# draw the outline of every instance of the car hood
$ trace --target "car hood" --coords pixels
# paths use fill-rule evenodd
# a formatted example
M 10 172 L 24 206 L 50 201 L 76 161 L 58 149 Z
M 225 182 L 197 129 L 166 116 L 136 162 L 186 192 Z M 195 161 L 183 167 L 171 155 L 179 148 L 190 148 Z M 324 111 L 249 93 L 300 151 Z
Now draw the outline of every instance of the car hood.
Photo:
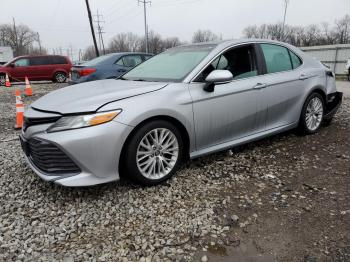
M 121 80 L 108 79 L 108 80 L 93 81 L 66 87 L 52 92 L 44 96 L 31 104 L 31 107 L 35 109 L 54 113 L 65 114 L 70 114 L 92 112 L 96 112 L 101 107 L 109 103 L 155 91 L 164 88 L 168 83 L 150 82 L 144 82 Z

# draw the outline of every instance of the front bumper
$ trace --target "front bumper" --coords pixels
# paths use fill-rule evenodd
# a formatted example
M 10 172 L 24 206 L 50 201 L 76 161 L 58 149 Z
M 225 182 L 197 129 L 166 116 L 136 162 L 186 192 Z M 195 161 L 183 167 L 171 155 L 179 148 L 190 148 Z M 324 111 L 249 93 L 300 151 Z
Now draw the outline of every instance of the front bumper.
M 29 127 L 24 133 L 22 130 L 22 136 L 24 140 L 36 139 L 52 144 L 58 148 L 68 156 L 79 168 L 81 172 L 72 174 L 66 173 L 62 174 L 52 173 L 46 173 L 36 165 L 28 152 L 25 157 L 29 165 L 36 174 L 44 180 L 56 183 L 65 186 L 75 187 L 88 186 L 119 180 L 119 161 L 122 149 L 127 137 L 133 128 L 115 121 L 111 122 L 97 126 L 59 132 L 49 133 L 46 132 L 48 125 L 35 126 Z
M 328 120 L 332 118 L 336 113 L 341 105 L 343 96 L 343 93 L 341 92 L 337 92 L 327 95 L 326 111 L 324 117 L 324 119 Z

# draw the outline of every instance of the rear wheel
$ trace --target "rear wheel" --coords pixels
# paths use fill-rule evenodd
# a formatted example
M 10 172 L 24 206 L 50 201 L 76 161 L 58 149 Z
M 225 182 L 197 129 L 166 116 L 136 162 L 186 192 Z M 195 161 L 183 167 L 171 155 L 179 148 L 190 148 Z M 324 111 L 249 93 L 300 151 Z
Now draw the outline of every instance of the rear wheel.
M 60 83 L 64 83 L 66 81 L 67 77 L 67 75 L 63 72 L 57 72 L 54 77 L 54 82 Z
M 124 165 L 124 169 L 128 178 L 137 183 L 142 185 L 149 186 L 156 185 L 170 178 L 179 168 L 183 159 L 183 143 L 180 132 L 175 126 L 168 122 L 163 120 L 157 120 L 148 123 L 138 129 L 134 134 L 127 145 L 127 149 L 124 156 L 125 161 Z
M 301 114 L 299 126 L 299 130 L 304 134 L 311 134 L 316 133 L 319 129 L 323 120 L 325 109 L 323 97 L 320 94 L 316 93 L 312 93 L 306 100 L 303 106 L 302 112 Z

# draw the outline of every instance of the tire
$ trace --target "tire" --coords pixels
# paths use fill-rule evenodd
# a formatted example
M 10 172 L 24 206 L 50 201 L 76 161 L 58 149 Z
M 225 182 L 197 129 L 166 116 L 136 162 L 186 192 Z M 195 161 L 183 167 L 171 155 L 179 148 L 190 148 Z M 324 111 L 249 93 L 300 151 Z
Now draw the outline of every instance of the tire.
M 162 120 L 155 120 L 144 125 L 137 129 L 129 140 L 126 145 L 126 149 L 122 157 L 123 171 L 125 171 L 125 177 L 140 185 L 147 186 L 154 186 L 170 178 L 179 168 L 183 162 L 184 152 L 183 153 L 184 146 L 181 134 L 175 126 L 169 122 Z M 168 148 L 171 153 L 167 153 L 166 146 L 170 141 L 174 141 L 172 145 Z M 158 134 L 158 144 L 151 140 L 156 137 L 155 132 Z M 168 160 L 169 162 L 161 160 L 164 159 Z M 161 140 L 164 140 L 162 144 Z
M 313 134 L 317 132 L 321 126 L 323 120 L 325 109 L 325 105 L 323 97 L 318 93 L 312 93 L 306 100 L 303 106 L 300 118 L 299 125 L 299 132 L 305 135 L 309 134 Z
M 67 78 L 67 77 L 66 73 L 62 72 L 58 72 L 56 73 L 55 73 L 54 77 L 53 82 L 59 83 L 63 83 L 66 82 Z
M 7 75 L 0 74 L 0 86 L 5 86 L 6 76 Z

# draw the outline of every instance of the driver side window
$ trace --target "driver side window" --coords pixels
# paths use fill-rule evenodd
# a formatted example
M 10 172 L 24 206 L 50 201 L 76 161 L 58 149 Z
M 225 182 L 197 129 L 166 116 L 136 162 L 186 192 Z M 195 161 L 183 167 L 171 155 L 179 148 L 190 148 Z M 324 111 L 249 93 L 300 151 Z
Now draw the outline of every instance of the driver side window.
M 29 66 L 29 59 L 20 59 L 14 62 L 15 66 L 16 67 L 24 67 Z
M 202 72 L 196 80 L 196 82 L 203 82 L 210 73 L 215 70 L 228 70 L 232 73 L 234 81 L 235 80 L 259 75 L 258 74 L 256 57 L 253 45 L 248 45 L 240 47 L 234 48 L 224 53 L 217 58 L 208 66 Z

